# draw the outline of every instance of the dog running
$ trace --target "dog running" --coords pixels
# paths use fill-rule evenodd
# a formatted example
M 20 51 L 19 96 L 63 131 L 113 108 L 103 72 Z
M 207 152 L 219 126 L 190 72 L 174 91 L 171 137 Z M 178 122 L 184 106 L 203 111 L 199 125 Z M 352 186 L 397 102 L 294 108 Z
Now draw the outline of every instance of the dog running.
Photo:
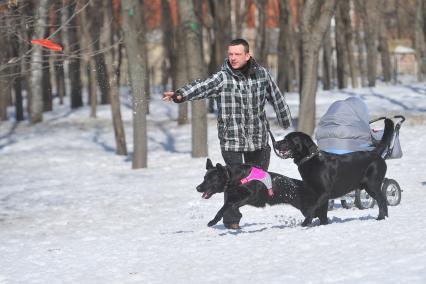
M 387 202 L 381 190 L 381 186 L 386 173 L 387 167 L 385 161 L 381 156 L 388 146 L 392 138 L 394 129 L 394 122 L 390 119 L 385 119 L 385 127 L 383 136 L 373 151 L 362 151 L 339 155 L 320 151 L 309 135 L 301 132 L 293 132 L 286 135 L 284 139 L 275 143 L 275 147 L 283 158 L 292 158 L 294 162 L 297 166 L 303 181 L 305 194 L 302 195 L 301 206 L 307 208 L 305 212 L 306 216 L 302 226 L 310 225 L 318 210 L 327 214 L 327 210 L 323 210 L 328 206 L 328 200 L 340 197 L 357 188 L 366 190 L 368 194 L 377 201 L 379 209 L 379 214 L 376 220 L 381 220 L 388 216 Z
M 215 225 L 220 221 L 227 210 L 234 210 L 246 205 L 250 205 L 256 207 L 265 207 L 266 204 L 272 205 L 281 204 L 289 204 L 300 210 L 305 217 L 307 216 L 305 211 L 301 204 L 301 199 L 305 200 L 309 200 L 310 196 L 302 197 L 303 193 L 303 182 L 299 180 L 291 178 L 272 172 L 266 172 L 251 165 L 247 164 L 228 166 L 224 166 L 219 163 L 214 166 L 211 160 L 207 158 L 206 167 L 206 172 L 202 183 L 196 187 L 198 192 L 203 193 L 201 198 L 209 199 L 212 195 L 226 191 L 228 192 L 228 198 L 212 220 L 208 224 L 209 227 Z M 327 216 L 326 212 L 319 211 L 314 214 L 320 218 L 321 223 L 327 223 Z

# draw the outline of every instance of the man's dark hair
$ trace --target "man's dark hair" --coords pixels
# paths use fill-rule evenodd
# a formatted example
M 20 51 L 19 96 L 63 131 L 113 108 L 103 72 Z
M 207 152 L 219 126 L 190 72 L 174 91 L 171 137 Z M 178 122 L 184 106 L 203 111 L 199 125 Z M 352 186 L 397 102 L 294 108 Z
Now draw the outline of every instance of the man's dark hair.
M 249 45 L 247 41 L 243 39 L 239 38 L 235 39 L 233 39 L 229 44 L 228 46 L 230 46 L 243 45 L 244 47 L 244 51 L 247 53 L 249 53 Z

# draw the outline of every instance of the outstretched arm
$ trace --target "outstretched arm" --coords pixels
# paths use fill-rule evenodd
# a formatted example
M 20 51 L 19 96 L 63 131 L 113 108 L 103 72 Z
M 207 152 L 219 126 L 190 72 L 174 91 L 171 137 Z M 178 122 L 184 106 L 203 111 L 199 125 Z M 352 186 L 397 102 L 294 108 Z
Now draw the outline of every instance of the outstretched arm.
M 206 98 L 213 97 L 219 93 L 220 87 L 221 89 L 223 84 L 224 78 L 222 72 L 219 72 L 214 74 L 210 77 L 204 80 L 199 79 L 192 82 L 184 86 L 173 92 L 172 91 L 164 92 L 163 95 L 163 100 L 167 102 L 173 101 L 177 103 L 188 101 L 197 100 Z

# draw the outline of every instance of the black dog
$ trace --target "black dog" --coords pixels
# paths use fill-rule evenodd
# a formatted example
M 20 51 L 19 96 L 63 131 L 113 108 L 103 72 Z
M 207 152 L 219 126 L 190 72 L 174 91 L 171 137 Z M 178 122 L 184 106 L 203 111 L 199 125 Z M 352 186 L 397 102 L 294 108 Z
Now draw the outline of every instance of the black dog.
M 310 224 L 316 210 L 328 203 L 328 199 L 338 198 L 351 191 L 358 188 L 364 189 L 377 201 L 379 208 L 379 214 L 377 220 L 381 220 L 388 216 L 387 202 L 381 191 L 381 185 L 385 176 L 387 168 L 385 161 L 381 156 L 389 144 L 392 138 L 394 130 L 394 125 L 392 119 L 385 119 L 385 129 L 381 140 L 373 151 L 363 151 L 340 155 L 319 151 L 317 146 L 307 134 L 300 132 L 294 132 L 290 133 L 282 140 L 275 143 L 275 147 L 283 158 L 293 158 L 294 162 L 298 165 L 298 169 L 304 182 L 306 194 L 302 196 L 312 195 L 309 200 L 302 200 L 303 204 L 308 207 L 307 214 L 302 226 L 306 226 Z M 313 198 L 315 203 L 310 203 Z
M 197 191 L 203 193 L 202 197 L 206 199 L 217 193 L 227 191 L 228 195 L 227 200 L 217 214 L 207 225 L 212 226 L 218 223 L 222 218 L 225 212 L 230 209 L 237 209 L 245 205 L 250 205 L 256 207 L 265 207 L 266 204 L 273 205 L 287 203 L 302 211 L 305 217 L 305 211 L 302 207 L 301 200 L 301 195 L 303 195 L 303 182 L 299 180 L 290 178 L 273 172 L 268 172 L 271 178 L 273 195 L 269 194 L 264 184 L 256 179 L 242 185 L 240 181 L 248 176 L 253 166 L 248 164 L 229 166 L 222 166 L 219 162 L 214 167 L 210 159 L 207 159 L 206 168 L 207 171 L 201 184 L 197 186 Z M 323 208 L 315 212 L 320 219 L 321 223 L 327 223 L 327 206 L 325 206 L 325 213 Z M 305 196 L 302 200 L 309 200 L 310 196 Z

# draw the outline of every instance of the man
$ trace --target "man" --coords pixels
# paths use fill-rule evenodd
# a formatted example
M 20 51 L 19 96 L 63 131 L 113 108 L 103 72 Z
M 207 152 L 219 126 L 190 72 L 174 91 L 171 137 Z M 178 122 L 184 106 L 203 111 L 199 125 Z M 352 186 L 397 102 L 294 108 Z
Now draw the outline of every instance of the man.
M 291 116 L 290 111 L 283 95 L 267 70 L 256 62 L 250 55 L 248 42 L 243 39 L 233 39 L 228 46 L 228 56 L 219 72 L 204 80 L 196 80 L 173 92 L 164 92 L 163 100 L 179 103 L 198 99 L 215 98 L 218 111 L 217 123 L 222 155 L 224 160 L 227 165 L 246 163 L 251 163 L 265 170 L 269 167 L 271 149 L 268 143 L 268 125 L 265 110 L 265 104 L 268 100 L 273 106 L 277 116 L 279 124 L 285 129 L 291 126 Z M 227 228 L 238 229 L 240 220 L 242 216 L 239 210 L 231 209 L 224 213 L 223 222 Z

